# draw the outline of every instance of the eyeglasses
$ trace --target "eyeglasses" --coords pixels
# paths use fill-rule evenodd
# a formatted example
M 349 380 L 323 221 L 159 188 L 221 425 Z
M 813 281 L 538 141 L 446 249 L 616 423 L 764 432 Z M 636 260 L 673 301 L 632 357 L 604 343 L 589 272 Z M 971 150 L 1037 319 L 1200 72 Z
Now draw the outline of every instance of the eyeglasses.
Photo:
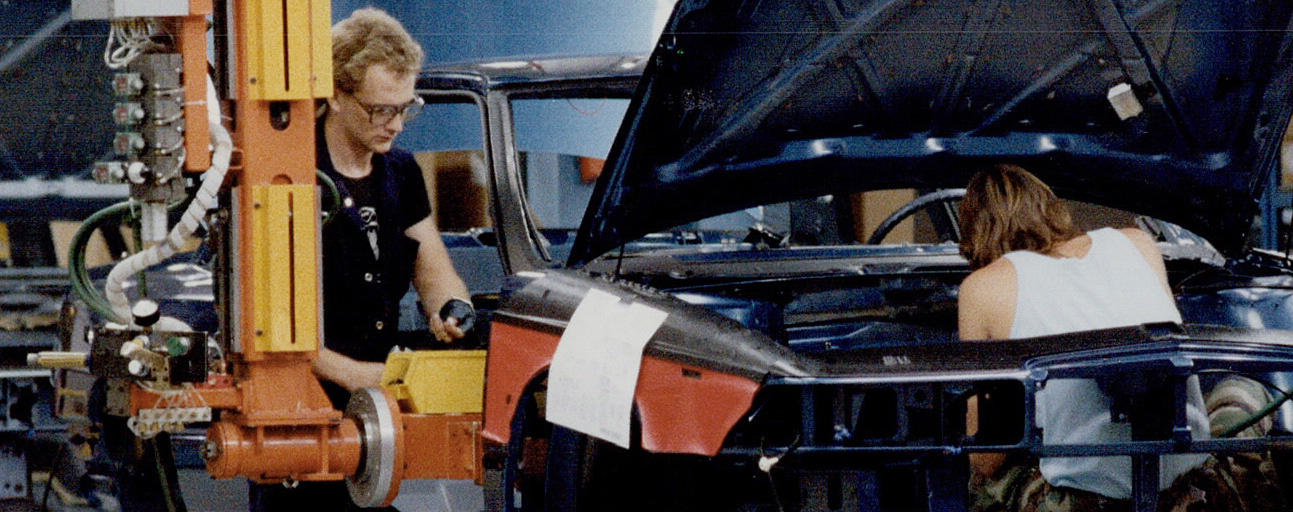
M 348 93 L 355 101 L 369 116 L 370 123 L 376 126 L 384 126 L 393 120 L 397 115 L 402 117 L 403 122 L 407 122 L 415 118 L 421 111 L 425 103 L 422 98 L 416 96 L 408 102 L 398 105 L 370 105 L 360 100 L 352 94 Z

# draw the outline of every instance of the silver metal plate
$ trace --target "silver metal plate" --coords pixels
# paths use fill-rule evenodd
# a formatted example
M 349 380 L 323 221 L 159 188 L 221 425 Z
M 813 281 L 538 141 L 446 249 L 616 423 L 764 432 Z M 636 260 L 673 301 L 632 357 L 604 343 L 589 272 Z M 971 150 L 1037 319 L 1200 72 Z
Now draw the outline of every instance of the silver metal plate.
M 0 436 L 0 500 L 30 497 L 27 460 L 21 446 L 21 438 L 17 436 Z
M 391 408 L 382 390 L 375 388 L 363 388 L 352 393 L 344 415 L 355 420 L 361 432 L 362 444 L 362 465 L 356 473 L 345 480 L 353 503 L 364 508 L 380 507 L 391 491 L 400 484 L 395 478 L 396 439 L 395 420 L 391 414 Z

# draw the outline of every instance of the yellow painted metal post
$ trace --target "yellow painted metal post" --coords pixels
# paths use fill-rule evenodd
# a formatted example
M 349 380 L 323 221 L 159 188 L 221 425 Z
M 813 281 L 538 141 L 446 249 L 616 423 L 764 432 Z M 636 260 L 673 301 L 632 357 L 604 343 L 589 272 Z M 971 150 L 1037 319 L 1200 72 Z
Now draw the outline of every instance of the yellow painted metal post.
M 318 350 L 317 315 L 317 260 L 315 256 L 316 208 L 314 200 L 314 187 L 305 185 L 271 185 L 254 187 L 252 250 L 252 260 L 257 268 L 263 270 L 263 276 L 255 281 L 253 301 L 259 306 L 255 309 L 256 349 L 262 352 L 300 352 Z
M 269 100 L 288 100 L 331 96 L 332 83 L 331 70 L 330 6 L 328 2 L 312 2 L 308 0 L 275 0 L 271 1 L 252 2 L 245 11 L 248 29 L 249 92 L 254 99 Z
M 330 4 L 325 1 L 297 0 L 245 0 L 236 4 L 235 17 L 240 27 L 237 40 L 237 130 L 234 143 L 242 150 L 243 168 L 237 179 L 243 206 L 239 222 L 248 237 L 239 242 L 246 257 L 241 267 L 239 282 L 247 293 L 234 299 L 240 301 L 240 334 L 251 351 L 246 358 L 254 360 L 269 352 L 310 353 L 319 347 L 318 247 L 317 194 L 314 185 L 314 100 L 332 95 Z M 246 208 L 259 203 L 262 209 Z

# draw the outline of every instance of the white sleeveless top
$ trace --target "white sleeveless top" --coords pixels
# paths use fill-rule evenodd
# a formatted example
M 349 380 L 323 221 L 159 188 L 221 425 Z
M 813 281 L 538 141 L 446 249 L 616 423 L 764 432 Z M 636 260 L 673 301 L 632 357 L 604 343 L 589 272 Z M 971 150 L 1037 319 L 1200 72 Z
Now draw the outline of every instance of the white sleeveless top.
M 1014 266 L 1017 277 L 1017 305 L 1010 335 L 1013 339 L 1160 322 L 1182 322 L 1174 301 L 1131 240 L 1115 229 L 1105 228 L 1087 233 L 1093 242 L 1083 258 L 1057 258 L 1022 250 L 1004 255 Z M 1077 444 L 1129 441 L 1131 437 L 1130 423 L 1111 423 L 1108 399 L 1091 379 L 1053 379 L 1037 394 L 1038 418 L 1045 444 Z M 1113 498 L 1131 498 L 1131 459 L 1126 456 L 1112 457 L 1055 457 L 1040 459 L 1040 471 L 1050 484 L 1094 492 Z M 1188 380 L 1187 418 L 1195 440 L 1209 438 L 1207 415 L 1197 377 Z M 1160 460 L 1160 489 L 1166 488 L 1180 475 L 1202 464 L 1208 454 L 1164 455 Z

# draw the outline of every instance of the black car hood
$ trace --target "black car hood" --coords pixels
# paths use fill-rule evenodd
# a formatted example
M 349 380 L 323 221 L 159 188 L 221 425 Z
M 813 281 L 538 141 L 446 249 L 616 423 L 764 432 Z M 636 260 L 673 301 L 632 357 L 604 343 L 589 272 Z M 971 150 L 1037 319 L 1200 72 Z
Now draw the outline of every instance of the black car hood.
M 1225 253 L 1242 248 L 1261 195 L 1278 163 L 1278 146 L 1289 119 L 1293 71 L 1289 32 L 1292 3 L 1285 0 L 993 0 L 789 1 L 723 2 L 681 0 L 652 56 L 593 197 L 570 260 L 576 266 L 644 234 L 755 205 L 849 191 L 894 188 L 961 187 L 977 168 L 1006 160 L 1031 169 L 1063 196 L 1107 205 L 1175 222 L 1205 237 Z M 1108 95 L 1127 86 L 1141 112 L 1123 120 Z

